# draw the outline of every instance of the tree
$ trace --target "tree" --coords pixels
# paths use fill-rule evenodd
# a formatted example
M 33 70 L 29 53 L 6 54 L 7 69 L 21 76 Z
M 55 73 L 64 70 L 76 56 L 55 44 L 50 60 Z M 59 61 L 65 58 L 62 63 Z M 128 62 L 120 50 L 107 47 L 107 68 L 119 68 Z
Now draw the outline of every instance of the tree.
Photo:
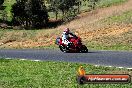
M 61 1 L 58 7 L 62 12 L 64 14 L 66 14 L 70 8 L 73 8 L 71 7 L 75 5 L 75 0 L 62 0 L 62 3 Z
M 5 0 L 0 0 L 0 10 L 2 10 L 0 13 L 0 15 L 1 13 L 4 21 L 6 19 L 4 18 L 8 15 L 6 15 L 2 5 L 3 5 L 4 1 Z
M 49 0 L 51 1 L 48 0 L 48 3 L 49 1 L 51 5 L 50 6 L 50 10 L 56 13 L 56 20 L 57 18 L 58 12 L 61 11 L 63 16 L 63 18 L 68 16 L 68 13 L 72 11 L 70 10 L 72 10 L 74 5 L 76 5 L 76 2 L 79 0 Z
M 0 0 L 0 7 L 3 5 L 4 1 L 5 0 Z
M 87 0 L 88 4 L 89 3 L 91 4 L 87 6 L 91 8 L 90 10 L 94 10 L 96 6 L 96 5 L 99 0 Z
M 12 6 L 12 13 L 14 14 L 13 17 L 14 15 L 14 20 L 15 24 L 17 23 L 22 26 L 24 26 L 24 28 L 34 27 L 38 27 L 45 26 L 47 24 L 48 20 L 48 15 L 45 5 L 43 4 L 43 0 L 17 0 L 17 3 Z
M 27 25 L 27 20 L 25 19 L 28 19 L 30 17 L 28 13 L 28 15 L 26 14 L 27 10 L 26 8 L 25 10 L 26 5 L 27 7 L 26 0 L 17 0 L 16 2 L 18 3 L 16 3 L 12 6 L 13 20 L 13 24 L 16 25 L 20 25 L 24 27 L 28 27 L 30 25 Z M 25 25 L 25 23 L 26 23 L 26 24 Z
M 32 0 L 32 12 L 33 20 L 36 26 L 37 25 L 39 24 L 40 25 L 47 24 L 48 20 L 48 15 L 46 7 L 43 2 L 43 0 Z M 36 23 L 37 23 L 37 24 L 36 25 Z
M 56 21 L 58 17 L 59 8 L 58 7 L 60 2 L 59 1 L 59 0 L 54 1 L 56 0 L 50 0 L 46 2 L 50 3 L 49 10 L 50 12 L 54 12 L 56 17 Z

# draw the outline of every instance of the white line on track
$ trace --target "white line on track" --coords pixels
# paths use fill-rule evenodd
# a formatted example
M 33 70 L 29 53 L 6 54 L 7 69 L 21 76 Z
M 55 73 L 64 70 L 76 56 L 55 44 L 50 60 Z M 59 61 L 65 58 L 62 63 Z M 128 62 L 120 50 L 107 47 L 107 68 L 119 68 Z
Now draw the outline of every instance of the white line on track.
M 10 58 L 5 58 L 8 59 L 12 59 Z
M 132 70 L 132 68 L 121 67 L 117 67 L 115 68 L 120 68 L 120 69 L 124 68 L 130 70 Z M 34 61 L 39 62 L 43 60 L 31 60 L 29 61 Z M 106 67 L 116 67 L 114 66 L 103 66 Z M 94 66 L 98 67 L 102 65 L 94 65 Z M 8 60 L 13 58 L 6 58 L 4 59 L 8 59 Z M 18 59 L 21 60 L 28 60 L 26 59 Z
M 42 60 L 30 60 L 32 61 L 36 61 L 37 62 Z
M 22 60 L 27 60 L 25 59 L 19 59 Z

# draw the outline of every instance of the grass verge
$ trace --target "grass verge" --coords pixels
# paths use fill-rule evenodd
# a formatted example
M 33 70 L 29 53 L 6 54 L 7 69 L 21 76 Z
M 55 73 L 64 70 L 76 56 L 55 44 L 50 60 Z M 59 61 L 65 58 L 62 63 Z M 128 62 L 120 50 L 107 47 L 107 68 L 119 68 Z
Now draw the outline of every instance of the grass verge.
M 100 8 L 104 7 L 102 8 L 107 7 L 108 7 L 112 5 L 117 5 L 125 2 L 129 0 L 99 0 L 97 7 L 102 7 Z
M 1 57 L 0 62 L 0 87 L 3 88 L 131 88 L 132 84 L 132 83 L 124 84 L 94 84 L 78 85 L 76 82 L 76 72 L 79 66 L 82 65 L 85 69 L 88 74 L 109 74 L 107 73 L 114 74 L 128 74 L 132 75 L 132 70 L 128 70 L 124 68 L 106 67 L 100 66 L 96 67 L 92 65 L 80 63 L 76 63 L 60 62 L 45 61 L 37 62 L 30 61 L 26 60 L 27 61 L 14 60 L 10 60 L 2 59 Z
M 121 44 L 109 45 L 97 44 L 99 43 L 95 44 L 97 43 L 92 44 L 94 43 L 90 43 L 86 46 L 88 46 L 88 48 L 95 50 L 124 50 L 131 51 L 132 49 L 132 45 L 125 45 Z
M 85 34 L 81 33 L 79 33 L 80 36 L 84 42 L 88 47 L 89 49 L 93 49 L 110 50 L 132 50 L 132 32 L 130 29 L 130 27 L 126 27 L 126 31 L 125 28 L 125 26 L 119 27 L 121 23 L 122 24 L 131 24 L 132 22 L 132 11 L 128 11 L 122 14 L 106 18 L 106 19 L 101 20 L 96 23 L 100 25 L 104 25 L 106 26 L 110 24 L 109 28 L 105 28 L 105 27 L 94 32 L 94 31 L 90 33 L 88 29 L 86 32 L 86 34 L 85 31 L 84 29 L 83 31 Z M 58 47 L 54 44 L 56 36 L 62 35 L 61 34 L 63 30 L 55 29 L 36 30 L 19 30 L 5 29 L 7 30 L 0 29 L 0 48 L 13 48 L 17 49 L 30 48 L 35 48 L 40 49 L 44 48 L 49 49 L 54 49 Z M 101 0 L 100 3 L 101 1 L 108 2 L 122 2 L 126 0 Z M 117 29 L 116 27 L 112 25 L 117 23 L 118 25 Z M 89 39 L 92 37 L 92 38 L 90 41 Z M 87 29 L 87 28 L 88 27 L 84 28 Z M 7 3 L 8 4 L 11 2 Z M 94 30 L 94 25 L 93 28 Z M 110 31 L 105 31 L 108 30 Z M 95 22 L 94 24 L 96 24 Z M 117 34 L 119 35 L 116 35 Z
M 127 24 L 131 24 L 132 22 L 132 10 L 128 11 L 127 11 L 119 15 L 112 16 L 105 19 L 102 19 L 101 21 L 102 23 L 113 24 L 113 23 L 116 24 L 120 24 L 124 23 Z
M 132 50 L 132 10 L 128 11 L 127 11 L 121 14 L 112 16 L 98 21 L 95 23 L 93 24 L 101 24 L 102 26 L 102 27 L 94 31 L 87 31 L 83 33 L 85 34 L 82 34 L 82 38 L 85 38 L 85 41 L 84 41 L 90 49 L 107 50 Z M 81 36 L 81 33 L 80 34 Z

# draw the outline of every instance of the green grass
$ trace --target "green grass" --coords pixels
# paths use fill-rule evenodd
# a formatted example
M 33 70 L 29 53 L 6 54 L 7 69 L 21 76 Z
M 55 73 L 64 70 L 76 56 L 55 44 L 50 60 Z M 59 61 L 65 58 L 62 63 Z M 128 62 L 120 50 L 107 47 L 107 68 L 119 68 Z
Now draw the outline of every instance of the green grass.
M 5 10 L 4 11 L 7 21 L 11 21 L 12 19 L 12 15 L 11 11 L 12 5 L 17 1 L 15 0 L 5 0 L 4 2 L 4 6 L 6 6 Z M 0 15 L 0 20 L 2 18 Z
M 132 49 L 132 31 L 125 33 L 121 35 L 122 37 L 109 36 L 103 37 L 97 40 L 94 40 L 94 39 L 90 41 L 85 41 L 87 42 L 87 46 L 89 49 L 100 50 L 126 50 L 131 51 Z
M 131 42 L 132 36 L 132 31 L 129 31 L 129 32 L 122 34 L 120 37 L 116 36 L 118 37 L 110 36 L 105 36 L 101 38 L 100 38 L 97 40 L 88 41 L 84 41 L 84 44 L 86 44 L 88 48 L 88 49 L 101 50 L 132 50 L 132 40 Z M 38 35 L 42 37 L 43 37 L 43 41 L 47 41 L 45 39 L 46 36 L 49 36 L 55 31 L 51 30 L 47 31 L 49 30 L 15 30 L 9 29 L 11 30 L 0 30 L 0 39 L 1 41 L 16 40 L 18 42 L 20 42 L 30 40 L 37 42 L 38 41 L 39 43 L 39 41 L 36 36 L 38 36 Z M 58 49 L 57 45 L 53 45 L 55 44 L 47 46 L 32 47 L 32 46 L 28 48 L 41 49 Z M 113 23 L 113 18 L 117 20 L 118 21 L 117 19 L 118 18 L 120 18 L 120 16 L 115 16 L 113 17 L 110 17 L 106 20 L 111 20 L 111 21 L 107 21 Z M 22 47 L 13 47 L 11 48 L 22 49 L 25 47 L 20 46 Z M 121 15 L 121 16 L 127 18 L 128 16 L 128 19 L 130 18 L 129 15 L 127 16 Z M 0 47 L 1 48 L 10 48 L 8 47 Z M 54 35 L 58 35 L 60 34 L 58 31 L 58 34 L 54 34 Z M 127 22 L 122 20 L 121 20 L 121 22 Z M 38 33 L 42 33 L 42 35 L 40 34 Z M 131 13 L 129 12 L 128 12 L 129 14 Z M 128 22 L 130 20 L 126 21 Z M 112 18 L 112 20 L 111 19 L 109 18 Z M 125 14 L 126 15 L 126 11 Z
M 61 34 L 60 30 L 51 30 L 53 29 L 49 30 L 51 29 L 39 30 L 14 30 L 10 29 L 2 30 L 1 28 L 0 33 L 0 44 L 3 43 L 5 44 L 1 46 L 0 47 L 1 49 L 5 49 L 6 48 L 11 49 L 15 48 L 16 49 L 23 49 L 27 48 L 40 49 L 58 49 L 56 48 L 59 46 L 55 45 L 55 42 L 56 36 L 62 35 Z M 33 42 L 38 42 L 36 43 L 40 42 L 45 44 L 49 43 L 48 44 L 48 45 L 45 46 L 44 44 L 44 46 L 40 44 L 38 44 L 39 46 L 32 45 L 28 47 L 24 47 L 22 44 L 16 47 L 11 46 L 13 45 L 9 46 L 6 44 L 11 43 L 18 42 L 14 44 L 16 44 L 20 42 L 26 42 L 28 41 L 33 44 Z M 49 44 L 51 41 L 52 43 L 53 44 Z M 10 41 L 12 42 L 7 42 Z
M 53 35 L 60 35 L 61 33 L 58 29 L 57 31 L 55 30 L 49 30 L 51 29 L 47 30 L 14 30 L 10 29 L 2 30 L 0 28 L 0 43 L 3 42 L 10 40 L 15 40 L 17 42 L 21 42 L 31 40 L 35 42 L 39 42 L 38 36 L 41 37 L 43 37 L 42 41 L 46 41 L 49 39 L 46 40 L 45 37 L 51 38 L 49 37 Z M 132 50 L 132 45 L 130 43 L 132 42 L 128 43 L 121 43 L 129 38 L 130 41 L 131 41 L 130 39 L 132 39 L 131 35 L 131 31 L 129 34 L 127 33 L 123 35 L 125 38 L 123 41 L 121 38 L 122 41 L 118 41 L 120 39 L 117 38 L 115 39 L 111 38 L 112 41 L 115 40 L 116 40 L 119 42 L 113 42 L 109 41 L 112 44 L 108 45 L 105 43 L 99 44 L 101 43 L 95 42 L 97 43 L 92 43 L 88 41 L 89 42 L 85 41 L 84 41 L 89 49 L 93 49 L 110 50 Z M 127 24 L 132 23 L 132 11 L 127 11 L 122 14 L 106 18 L 99 21 L 99 24 L 113 24 L 118 23 L 118 24 L 122 23 L 126 23 Z M 108 2 L 112 2 L 110 3 L 112 6 L 112 3 L 117 3 L 126 1 L 128 0 L 100 0 L 100 4 L 99 4 L 100 6 L 108 4 Z M 32 47 L 32 46 L 28 48 L 46 49 L 44 48 L 49 49 L 55 49 L 58 47 L 55 45 L 49 45 L 51 46 L 46 46 Z M 10 11 L 10 7 L 12 6 L 8 5 L 11 3 L 12 4 L 16 1 L 14 0 L 6 0 L 4 4 L 6 6 L 7 6 L 6 10 L 7 12 Z M 108 40 L 109 39 L 105 37 L 100 40 L 104 40 L 104 39 L 108 41 Z M 0 45 L 0 48 L 10 48 L 8 47 L 1 47 Z M 24 48 L 22 47 L 15 47 L 16 49 L 20 48 Z M 10 1 L 9 3 L 6 1 Z M 53 13 L 52 16 L 53 18 Z M 55 40 L 54 38 L 53 40 Z
M 132 33 L 131 31 L 121 35 L 122 37 L 106 36 L 98 39 L 98 40 L 86 41 L 82 42 L 89 48 L 87 49 L 102 50 L 132 50 L 132 40 L 131 42 L 132 37 Z M 0 37 L 1 43 L 4 42 L 11 40 L 15 40 L 17 42 L 24 42 L 29 40 L 29 41 L 31 40 L 35 42 L 40 42 L 48 41 L 47 39 L 46 41 L 44 36 L 47 36 L 49 37 L 51 32 L 47 35 L 48 29 L 47 31 L 45 30 L 15 30 L 9 29 L 11 30 L 0 30 Z M 53 44 L 54 45 L 44 46 L 35 46 L 37 47 L 33 46 L 28 47 L 26 48 L 41 49 L 59 49 L 57 45 Z M 10 47 L 0 46 L 1 49 L 5 48 L 12 49 L 12 48 L 19 49 L 24 49 L 25 47 L 21 45 L 22 46 L 14 47 Z M 44 40 L 40 41 L 37 37 L 38 35 L 42 37 L 43 39 Z M 54 37 L 52 41 L 55 42 L 55 41 Z M 42 33 L 44 35 L 42 35 L 38 33 Z M 54 35 L 58 35 L 60 34 L 56 34 Z M 49 30 L 51 31 L 53 30 Z
M 5 30 L 0 30 L 0 36 L 1 34 L 0 39 L 2 41 L 14 40 L 18 41 L 23 41 L 27 39 L 33 39 L 37 31 L 38 30 L 34 31 L 36 30 L 16 30 L 9 29 Z
M 132 10 L 128 11 L 127 11 L 119 15 L 112 16 L 102 20 L 103 23 L 111 24 L 114 23 L 119 23 L 117 24 L 122 23 L 126 23 L 126 24 L 130 23 L 128 24 L 132 23 Z
M 128 32 L 120 34 L 119 36 L 104 36 L 98 39 L 94 39 L 90 41 L 86 41 L 87 46 L 91 49 L 104 50 L 132 50 L 132 32 L 130 29 Z M 102 27 L 106 27 L 107 24 L 110 28 L 111 27 L 114 25 L 120 25 L 120 28 L 121 29 L 125 27 L 126 26 L 124 25 L 132 24 L 132 10 L 128 11 L 127 11 L 121 14 L 112 16 L 98 21 L 97 24 L 105 25 Z M 124 26 L 121 25 L 122 23 Z
M 125 2 L 129 0 L 98 0 L 97 4 L 96 2 L 95 8 L 100 8 L 109 7 L 113 5 L 117 5 Z M 88 11 L 92 10 L 91 6 L 90 8 L 89 5 L 93 5 L 94 1 L 93 3 L 92 0 L 90 1 L 92 2 L 88 1 L 90 2 L 84 1 L 82 1 L 82 4 L 80 8 L 81 11 Z
M 98 4 L 96 5 L 99 7 L 108 7 L 112 5 L 115 5 L 123 3 L 129 0 L 99 0 Z
M 96 3 L 95 8 L 100 8 L 109 7 L 113 5 L 117 5 L 125 2 L 129 0 L 100 0 Z M 87 11 L 91 11 L 92 9 L 93 8 L 89 7 L 89 5 L 93 5 L 93 2 L 82 1 L 82 5 L 80 7 L 80 11 L 83 12 Z M 55 14 L 51 12 L 49 12 L 50 19 L 51 18 L 55 18 Z M 59 11 L 58 18 L 62 18 L 62 13 L 60 12 Z
M 100 0 L 97 4 L 97 8 L 100 7 L 110 7 L 108 6 L 119 4 L 127 1 L 129 0 Z M 12 19 L 11 6 L 17 1 L 15 0 L 5 0 L 4 5 L 5 6 L 7 7 L 5 8 L 4 12 L 7 16 L 7 20 L 9 21 L 13 20 Z M 80 8 L 81 11 L 87 11 L 88 10 L 89 12 L 90 9 L 91 8 L 87 6 L 91 3 L 83 2 L 82 0 L 82 6 Z M 51 18 L 55 18 L 55 14 L 54 14 L 51 12 L 49 12 L 50 19 Z M 62 14 L 61 13 L 57 14 L 60 16 L 57 16 L 61 18 L 62 16 Z M 0 13 L 0 19 L 2 19 L 2 15 Z
M 12 60 L 0 59 L 0 87 L 3 88 L 131 88 L 132 84 L 132 83 L 126 84 L 89 84 L 81 85 L 77 84 L 76 80 L 77 70 L 80 65 L 82 65 L 85 69 L 87 74 L 99 74 L 118 73 L 128 73 L 131 75 L 132 75 L 132 71 L 130 70 L 124 69 L 126 68 L 121 69 L 113 67 L 106 67 L 100 66 L 96 67 L 92 65 L 80 63 L 76 63 L 60 62 L 44 61 L 38 62 L 28 61 Z
M 87 45 L 90 49 L 105 50 L 132 50 L 132 31 L 131 31 L 124 33 L 119 36 L 106 36 L 102 37 L 97 40 L 94 40 L 94 39 L 90 42 L 89 40 L 87 44 Z
M 108 45 L 95 43 L 88 43 L 87 46 L 89 49 L 98 50 L 124 50 L 131 51 L 132 49 L 132 44 L 125 44 L 127 45 L 123 44 L 118 44 L 120 43 Z

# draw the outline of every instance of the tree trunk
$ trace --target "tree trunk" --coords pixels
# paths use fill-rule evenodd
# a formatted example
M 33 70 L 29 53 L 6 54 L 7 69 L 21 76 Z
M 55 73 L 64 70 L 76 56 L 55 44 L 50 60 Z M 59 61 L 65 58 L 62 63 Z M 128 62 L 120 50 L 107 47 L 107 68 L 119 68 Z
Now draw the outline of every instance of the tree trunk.
M 58 18 L 58 13 L 59 12 L 55 11 L 56 17 L 56 21 Z
M 80 4 L 78 2 L 78 10 L 77 8 L 79 14 L 80 12 Z
M 62 10 L 62 20 L 64 20 L 64 10 Z

